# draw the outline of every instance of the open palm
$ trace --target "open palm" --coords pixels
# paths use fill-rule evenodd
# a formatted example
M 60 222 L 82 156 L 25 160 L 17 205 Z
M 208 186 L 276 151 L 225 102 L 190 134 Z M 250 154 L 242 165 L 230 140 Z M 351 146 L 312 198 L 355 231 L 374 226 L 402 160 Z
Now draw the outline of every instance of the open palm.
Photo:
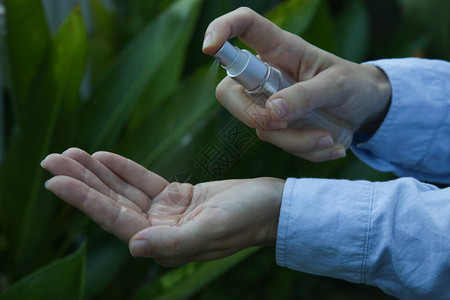
M 98 152 L 92 155 L 76 148 L 72 148 L 61 154 L 52 154 L 43 159 L 42 166 L 55 176 L 46 183 L 46 187 L 63 200 L 84 212 L 107 231 L 130 243 L 130 249 L 133 255 L 152 257 L 163 265 L 172 266 L 192 261 L 209 260 L 227 256 L 249 246 L 275 242 L 276 232 L 282 192 L 284 181 L 273 178 L 266 178 L 210 182 L 193 185 L 186 183 L 168 183 L 165 179 L 134 162 L 119 155 L 107 152 Z

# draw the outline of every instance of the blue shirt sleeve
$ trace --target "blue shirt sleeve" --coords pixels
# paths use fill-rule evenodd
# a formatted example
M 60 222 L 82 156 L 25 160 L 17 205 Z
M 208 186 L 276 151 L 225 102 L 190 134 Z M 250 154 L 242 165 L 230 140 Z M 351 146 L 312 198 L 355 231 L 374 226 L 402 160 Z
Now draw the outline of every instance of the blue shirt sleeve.
M 392 97 L 391 106 L 385 119 L 375 134 L 366 142 L 357 144 L 352 147 L 352 151 L 364 162 L 377 170 L 393 172 L 400 176 L 411 176 L 420 180 L 441 183 L 450 183 L 450 63 L 446 61 L 412 58 L 404 59 L 389 59 L 370 62 L 383 70 L 389 78 L 392 88 Z
M 450 188 L 439 189 L 432 185 L 422 183 L 412 178 L 404 178 L 386 182 L 378 182 L 318 179 L 297 179 L 289 178 L 285 186 L 277 234 L 276 257 L 278 265 L 299 271 L 338 278 L 353 282 L 377 286 L 386 293 L 402 299 L 450 299 Z
M 376 133 L 365 142 L 354 145 L 352 149 L 359 158 L 375 169 L 394 172 L 403 178 L 387 182 L 379 182 L 315 179 L 287 179 L 284 191 L 278 227 L 276 255 L 278 264 L 296 270 L 377 286 L 387 293 L 402 299 L 450 299 L 450 188 L 442 189 L 416 180 L 450 183 L 450 63 L 441 61 L 409 58 L 371 62 L 385 71 L 392 85 L 392 103 L 386 118 Z

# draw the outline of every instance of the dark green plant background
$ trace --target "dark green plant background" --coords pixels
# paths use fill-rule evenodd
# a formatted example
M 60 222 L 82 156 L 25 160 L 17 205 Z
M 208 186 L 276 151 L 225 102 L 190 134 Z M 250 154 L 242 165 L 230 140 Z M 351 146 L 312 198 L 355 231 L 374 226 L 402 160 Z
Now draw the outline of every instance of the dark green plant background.
M 240 127 L 215 99 L 214 88 L 224 74 L 211 67 L 212 59 L 200 53 L 205 27 L 215 18 L 239 6 L 249 6 L 282 27 L 331 52 L 356 62 L 382 58 L 413 56 L 450 59 L 450 2 L 446 0 L 345 0 L 234 1 L 180 0 L 83 0 L 81 5 L 72 0 L 44 0 L 45 10 L 41 0 L 4 0 L 6 22 L 1 30 L 0 115 L 0 299 L 325 299 L 389 299 L 378 289 L 300 273 L 275 266 L 274 248 L 249 249 L 219 261 L 189 264 L 175 269 L 165 269 L 148 259 L 131 258 L 126 245 L 105 233 L 85 216 L 57 199 L 44 189 L 43 184 L 50 177 L 38 164 L 49 152 L 61 152 L 74 145 L 90 151 L 110 150 L 131 158 L 167 178 L 196 182 L 214 179 L 274 176 L 283 178 L 294 176 L 387 180 L 394 177 L 370 169 L 351 156 L 344 160 L 315 164 L 293 157 L 270 145 L 256 140 L 219 170 L 208 173 L 195 161 L 210 145 L 218 145 L 222 152 L 230 151 L 222 144 L 221 133 Z

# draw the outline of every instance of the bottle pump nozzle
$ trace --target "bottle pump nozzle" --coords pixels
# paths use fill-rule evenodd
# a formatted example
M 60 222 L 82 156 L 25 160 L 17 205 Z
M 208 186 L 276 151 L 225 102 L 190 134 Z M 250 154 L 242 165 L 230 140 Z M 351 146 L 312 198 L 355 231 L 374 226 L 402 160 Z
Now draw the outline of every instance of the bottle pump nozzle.
M 226 41 L 219 51 L 212 55 L 222 66 L 227 71 L 227 75 L 235 80 L 247 90 L 252 90 L 259 86 L 264 79 L 268 70 L 268 66 L 247 50 L 242 50 L 234 46 L 227 41 Z

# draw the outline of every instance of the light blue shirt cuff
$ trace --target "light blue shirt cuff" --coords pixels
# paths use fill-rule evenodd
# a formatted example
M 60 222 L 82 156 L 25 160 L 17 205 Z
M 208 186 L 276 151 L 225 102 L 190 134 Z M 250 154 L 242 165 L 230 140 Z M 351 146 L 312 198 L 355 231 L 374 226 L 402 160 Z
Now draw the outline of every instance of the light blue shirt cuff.
M 328 180 L 322 179 L 298 179 L 288 178 L 284 190 L 277 236 L 276 256 L 277 264 L 292 269 L 318 275 L 329 276 L 359 283 L 365 283 L 366 264 L 372 202 L 372 183 L 365 181 Z M 352 204 L 349 208 L 348 190 L 359 197 L 352 199 Z
M 392 102 L 388 113 L 378 130 L 370 139 L 351 148 L 355 155 L 370 166 L 380 171 L 393 172 L 400 176 L 411 176 L 421 180 L 445 183 L 450 182 L 450 153 L 448 149 L 450 142 L 450 63 L 443 61 L 412 58 L 404 59 L 390 59 L 368 62 L 383 70 L 389 78 L 392 88 Z
M 279 220 L 276 254 L 277 264 L 288 268 L 313 274 L 338 278 L 353 282 L 377 286 L 388 294 L 404 299 L 450 299 L 449 279 L 450 273 L 450 240 L 449 201 L 450 189 L 439 189 L 432 185 L 422 183 L 412 178 L 403 178 L 386 182 L 375 182 L 320 179 L 297 179 L 289 178 L 285 186 Z

